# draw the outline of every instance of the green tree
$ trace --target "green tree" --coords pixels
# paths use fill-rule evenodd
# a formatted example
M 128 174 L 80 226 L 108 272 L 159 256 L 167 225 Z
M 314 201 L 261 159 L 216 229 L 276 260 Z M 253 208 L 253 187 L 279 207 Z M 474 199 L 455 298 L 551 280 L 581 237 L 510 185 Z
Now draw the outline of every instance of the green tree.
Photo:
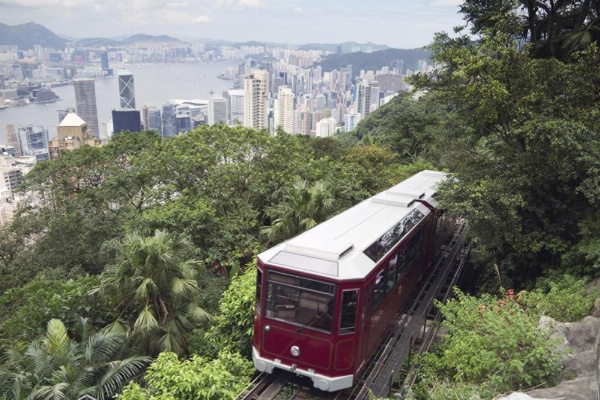
M 387 148 L 376 145 L 371 144 L 353 147 L 349 150 L 343 159 L 355 172 L 355 179 L 358 179 L 360 186 L 371 195 L 375 194 L 390 187 L 398 182 L 394 174 L 394 170 L 399 164 L 396 156 L 392 151 Z
M 86 318 L 91 326 L 102 326 L 112 313 L 112 305 L 100 307 L 96 298 L 87 293 L 100 283 L 99 276 L 89 276 L 70 280 L 52 280 L 41 277 L 30 281 L 21 287 L 11 289 L 4 293 L 0 297 L 0 348 L 4 348 L 8 345 L 18 342 L 30 342 L 45 332 L 49 319 L 60 319 L 68 329 L 74 331 L 79 324 L 81 317 Z
M 110 240 L 103 248 L 109 259 L 109 264 L 102 275 L 101 291 L 104 295 L 118 299 L 117 318 L 108 328 L 109 331 L 122 332 L 130 332 L 146 354 L 157 354 L 161 351 L 171 351 L 181 354 L 185 353 L 187 336 L 194 327 L 193 321 L 201 323 L 208 321 L 210 317 L 198 304 L 199 289 L 197 277 L 203 266 L 194 259 L 196 248 L 186 235 L 169 233 L 157 230 L 152 237 L 143 237 L 136 233 L 128 234 L 121 240 Z
M 87 394 L 99 399 L 110 399 L 135 377 L 139 375 L 150 361 L 148 357 L 133 357 L 125 359 L 119 359 L 126 337 L 107 333 L 86 334 L 87 327 L 82 320 L 82 341 L 78 342 L 70 338 L 62 321 L 53 319 L 48 322 L 46 333 L 44 337 L 31 343 L 22 351 L 15 349 L 6 351 L 6 361 L 0 371 L 0 391 L 14 399 L 50 400 L 75 399 Z
M 521 284 L 538 275 L 543 268 L 558 266 L 562 254 L 580 239 L 582 221 L 596 213 L 600 192 L 599 182 L 600 174 L 600 104 L 597 100 L 597 89 L 600 84 L 600 57 L 595 46 L 574 55 L 570 64 L 554 59 L 531 59 L 526 47 L 520 47 L 509 34 L 498 32 L 493 35 L 485 35 L 476 44 L 467 36 L 452 38 L 446 34 L 437 35 L 433 47 L 432 59 L 442 66 L 432 76 L 421 76 L 415 81 L 418 87 L 436 91 L 438 101 L 452 109 L 441 141 L 445 149 L 442 161 L 455 175 L 442 192 L 442 202 L 469 220 L 472 231 L 479 240 L 478 252 L 486 252 L 489 261 L 497 264 L 505 278 L 518 277 Z
M 488 30 L 506 30 L 508 26 L 499 22 L 509 20 L 510 31 L 531 44 L 529 48 L 532 55 L 536 57 L 555 57 L 561 59 L 567 59 L 573 52 L 581 50 L 593 43 L 600 43 L 600 0 L 563 0 L 559 1 L 549 0 L 466 0 L 461 6 L 461 11 L 470 25 L 472 33 L 479 34 Z
M 332 215 L 336 208 L 333 196 L 329 188 L 324 182 L 320 181 L 310 184 L 304 180 L 299 180 L 294 182 L 293 186 L 285 191 L 284 201 L 272 209 L 269 213 L 272 220 L 271 226 L 263 228 L 263 232 L 274 240 L 279 240 L 291 237 L 315 226 Z
M 219 313 L 215 316 L 210 331 L 205 334 L 214 349 L 222 349 L 237 353 L 249 358 L 251 357 L 252 340 L 254 321 L 254 312 L 256 288 L 256 260 L 253 263 L 246 267 L 244 273 L 233 278 L 231 284 L 221 297 L 219 304 Z

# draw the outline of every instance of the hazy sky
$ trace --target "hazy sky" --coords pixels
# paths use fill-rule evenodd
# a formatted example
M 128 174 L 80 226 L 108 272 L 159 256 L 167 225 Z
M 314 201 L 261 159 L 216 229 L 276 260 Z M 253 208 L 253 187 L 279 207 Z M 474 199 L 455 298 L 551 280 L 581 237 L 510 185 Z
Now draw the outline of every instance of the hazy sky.
M 451 31 L 453 27 L 463 23 L 461 16 L 457 13 L 461 0 L 188 0 L 173 1 L 163 0 L 0 0 L 0 22 L 11 25 L 33 21 L 43 25 L 57 33 L 80 38 L 87 37 L 110 37 L 127 36 L 139 33 L 155 35 L 164 34 L 187 40 L 198 38 L 209 38 L 242 41 L 252 40 L 294 43 L 337 43 L 346 41 L 373 42 L 399 48 L 411 48 L 423 46 L 431 42 L 434 32 Z

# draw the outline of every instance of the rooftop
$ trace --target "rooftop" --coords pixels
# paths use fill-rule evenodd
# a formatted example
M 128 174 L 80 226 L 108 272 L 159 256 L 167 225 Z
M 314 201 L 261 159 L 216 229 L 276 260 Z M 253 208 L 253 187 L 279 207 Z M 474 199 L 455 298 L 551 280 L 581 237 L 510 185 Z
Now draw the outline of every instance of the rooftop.
M 58 127 L 79 127 L 85 124 L 87 123 L 82 119 L 75 113 L 73 112 L 69 112 L 60 123 Z

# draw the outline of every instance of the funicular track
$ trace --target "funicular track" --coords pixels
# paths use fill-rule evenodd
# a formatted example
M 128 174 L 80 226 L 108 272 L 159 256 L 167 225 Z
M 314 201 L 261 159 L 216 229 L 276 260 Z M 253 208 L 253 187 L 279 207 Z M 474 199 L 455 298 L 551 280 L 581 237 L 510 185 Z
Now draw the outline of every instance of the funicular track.
M 422 354 L 428 350 L 435 336 L 441 317 L 434 305 L 434 299 L 443 301 L 451 295 L 452 288 L 457 282 L 461 275 L 471 247 L 466 245 L 467 221 L 459 221 L 451 238 L 442 251 L 430 273 L 421 284 L 421 288 L 403 312 L 397 317 L 390 332 L 373 356 L 366 371 L 352 388 L 333 393 L 324 392 L 312 388 L 312 382 L 307 378 L 296 376 L 286 371 L 278 370 L 271 374 L 262 373 L 241 393 L 237 396 L 235 400 L 266 400 L 333 399 L 337 400 L 350 399 L 363 400 L 372 396 L 377 398 L 386 397 L 390 392 L 395 379 L 403 365 L 412 353 Z M 406 378 L 399 392 L 401 398 L 416 380 L 416 370 L 413 366 L 406 374 Z

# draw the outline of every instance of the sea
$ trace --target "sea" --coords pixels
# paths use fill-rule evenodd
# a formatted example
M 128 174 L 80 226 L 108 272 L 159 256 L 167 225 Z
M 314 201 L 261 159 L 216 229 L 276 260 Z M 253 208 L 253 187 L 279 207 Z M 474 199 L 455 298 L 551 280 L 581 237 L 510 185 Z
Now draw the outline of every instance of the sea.
M 217 78 L 228 68 L 236 66 L 241 62 L 188 63 L 166 63 L 126 64 L 121 67 L 133 72 L 136 103 L 136 108 L 140 110 L 145 105 L 154 105 L 160 108 L 165 103 L 172 99 L 199 99 L 208 100 L 211 96 L 211 92 L 220 96 L 222 92 L 232 88 L 233 82 Z M 61 100 L 52 103 L 38 104 L 33 103 L 28 105 L 0 109 L 0 143 L 5 144 L 6 124 L 13 124 L 17 127 L 25 124 L 45 125 L 48 129 L 50 138 L 55 137 L 59 119 L 58 110 L 76 107 L 74 89 L 73 85 L 57 86 L 52 89 Z M 95 83 L 96 99 L 99 121 L 99 126 L 110 119 L 112 110 L 120 108 L 118 81 L 115 68 L 115 76 L 96 78 Z

